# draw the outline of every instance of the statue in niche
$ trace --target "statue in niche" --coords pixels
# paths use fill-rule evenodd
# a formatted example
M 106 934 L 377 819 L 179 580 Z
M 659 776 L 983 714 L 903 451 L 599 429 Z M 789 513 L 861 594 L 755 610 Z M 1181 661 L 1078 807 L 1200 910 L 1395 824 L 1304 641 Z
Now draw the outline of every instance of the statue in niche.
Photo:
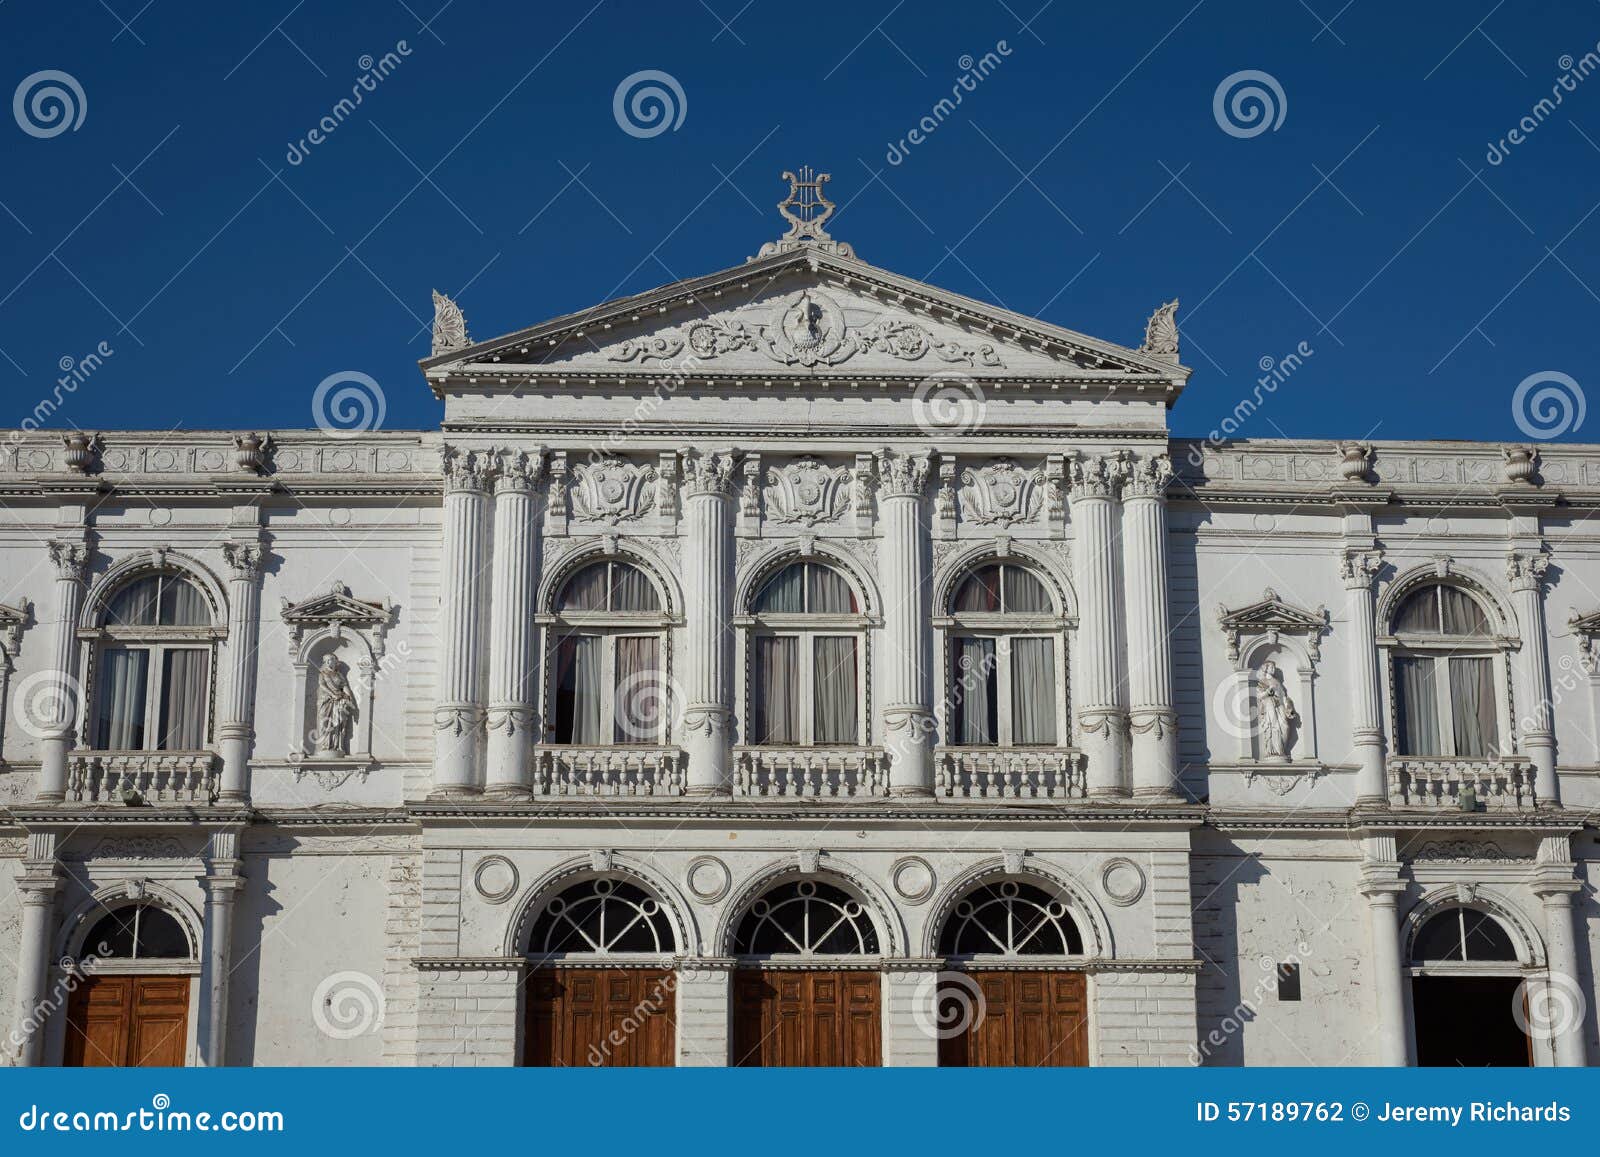
M 1277 664 L 1270 660 L 1262 664 L 1257 674 L 1257 727 L 1260 744 L 1260 758 L 1265 762 L 1283 763 L 1290 761 L 1291 730 L 1298 721 L 1298 714 L 1286 688 Z
M 347 756 L 350 752 L 351 741 L 357 712 L 357 704 L 346 677 L 336 657 L 331 653 L 322 658 L 319 670 L 317 689 L 317 726 L 313 736 L 317 756 Z

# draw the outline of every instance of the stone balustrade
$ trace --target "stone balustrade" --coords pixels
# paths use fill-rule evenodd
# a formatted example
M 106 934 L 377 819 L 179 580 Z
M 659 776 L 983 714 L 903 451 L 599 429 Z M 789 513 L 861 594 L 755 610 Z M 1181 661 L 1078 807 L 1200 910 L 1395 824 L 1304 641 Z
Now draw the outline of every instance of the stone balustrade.
M 68 762 L 66 802 L 70 804 L 136 804 L 206 806 L 216 803 L 218 755 L 207 751 L 162 751 L 140 752 L 117 751 L 113 752 L 74 752 Z
M 1084 754 L 1075 748 L 940 748 L 936 754 L 935 792 L 940 799 L 1076 800 L 1088 796 Z
M 805 798 L 857 798 L 886 796 L 889 788 L 887 755 L 882 749 L 865 747 L 739 747 L 734 752 L 734 793 L 742 796 Z
M 1483 759 L 1449 758 L 1392 758 L 1388 761 L 1389 801 L 1394 806 L 1463 809 L 1463 792 L 1469 792 L 1473 809 L 1502 810 L 1530 809 L 1536 806 L 1535 769 L 1531 760 L 1518 757 Z
M 685 774 L 683 753 L 676 747 L 620 745 L 616 746 L 554 746 L 537 748 L 534 754 L 533 794 L 540 797 L 621 797 L 678 796 L 684 794 Z

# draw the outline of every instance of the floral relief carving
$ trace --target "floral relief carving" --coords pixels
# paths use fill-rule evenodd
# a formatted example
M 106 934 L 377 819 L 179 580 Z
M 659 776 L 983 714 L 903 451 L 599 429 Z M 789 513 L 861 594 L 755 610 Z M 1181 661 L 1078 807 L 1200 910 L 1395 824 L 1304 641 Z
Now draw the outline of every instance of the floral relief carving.
M 768 519 L 781 523 L 796 523 L 808 526 L 821 522 L 831 522 L 842 518 L 850 506 L 850 470 L 843 466 L 829 466 L 810 456 L 768 471 L 765 495 Z
M 1043 505 L 1044 473 L 1042 469 L 1026 470 L 1006 459 L 977 469 L 968 468 L 961 473 L 960 501 L 962 517 L 969 522 L 1007 527 L 1035 520 Z
M 656 508 L 658 469 L 618 459 L 605 459 L 599 461 L 581 463 L 573 468 L 569 501 L 573 516 L 579 519 L 614 523 L 639 519 Z

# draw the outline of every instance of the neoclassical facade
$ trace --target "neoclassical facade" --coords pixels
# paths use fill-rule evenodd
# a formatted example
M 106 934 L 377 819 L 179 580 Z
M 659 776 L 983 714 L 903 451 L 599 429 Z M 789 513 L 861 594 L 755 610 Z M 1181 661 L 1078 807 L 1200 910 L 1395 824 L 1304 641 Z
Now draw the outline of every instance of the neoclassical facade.
M 828 234 L 823 180 L 805 171 L 782 206 L 789 232 L 741 265 L 479 342 L 442 295 L 423 377 L 445 410 L 438 431 L 107 432 L 17 436 L 0 458 L 0 984 L 7 1064 L 1317 1065 L 1491 1063 L 1580 1066 L 1596 1053 L 1593 808 L 1600 798 L 1600 446 L 1176 440 L 1167 421 L 1186 384 L 1173 303 L 1155 311 L 1136 345 L 1114 345 L 875 268 Z

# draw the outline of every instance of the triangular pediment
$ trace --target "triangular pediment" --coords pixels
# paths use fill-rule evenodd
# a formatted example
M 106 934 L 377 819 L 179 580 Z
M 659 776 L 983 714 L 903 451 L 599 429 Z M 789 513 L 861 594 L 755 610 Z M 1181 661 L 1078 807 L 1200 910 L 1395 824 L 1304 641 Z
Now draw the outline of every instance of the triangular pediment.
M 343 584 L 336 584 L 330 591 L 310 597 L 298 603 L 284 601 L 281 616 L 284 621 L 293 624 L 327 624 L 338 623 L 351 626 L 371 626 L 386 622 L 391 612 L 383 603 L 355 599 Z
M 822 375 L 838 377 L 921 380 L 941 371 L 982 379 L 1058 379 L 1158 387 L 1175 394 L 1190 373 L 1172 356 L 1105 342 L 894 274 L 841 254 L 805 248 L 754 259 L 744 265 L 618 300 L 500 337 L 443 352 L 421 362 L 436 391 L 452 382 L 563 376 L 654 377 L 677 374 L 734 378 Z
M 1301 608 L 1285 601 L 1269 588 L 1261 600 L 1233 610 L 1219 609 L 1219 620 L 1224 630 L 1251 633 L 1264 633 L 1270 631 L 1294 634 L 1315 634 L 1323 630 L 1327 621 L 1326 612 L 1318 613 Z

